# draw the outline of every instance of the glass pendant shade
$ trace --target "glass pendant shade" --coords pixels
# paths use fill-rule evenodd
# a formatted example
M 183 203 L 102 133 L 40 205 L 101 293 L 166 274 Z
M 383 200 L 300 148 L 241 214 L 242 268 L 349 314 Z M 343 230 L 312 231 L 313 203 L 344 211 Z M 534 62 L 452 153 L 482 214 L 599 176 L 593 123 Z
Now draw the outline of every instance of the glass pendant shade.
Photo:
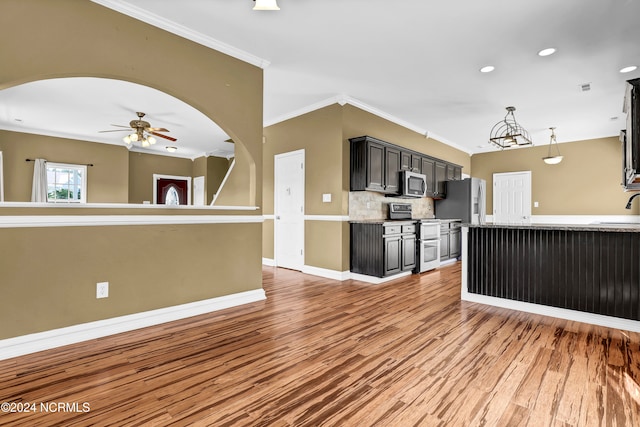
M 546 157 L 543 157 L 543 161 L 547 164 L 553 165 L 558 164 L 563 160 L 563 156 L 560 153 L 554 130 L 555 130 L 555 127 L 550 127 L 551 133 L 550 141 L 549 145 L 548 154 Z M 554 146 L 555 148 L 555 156 L 552 152 Z
M 254 0 L 255 2 L 255 6 L 254 4 L 253 10 L 280 10 L 280 9 L 277 4 L 277 0 Z

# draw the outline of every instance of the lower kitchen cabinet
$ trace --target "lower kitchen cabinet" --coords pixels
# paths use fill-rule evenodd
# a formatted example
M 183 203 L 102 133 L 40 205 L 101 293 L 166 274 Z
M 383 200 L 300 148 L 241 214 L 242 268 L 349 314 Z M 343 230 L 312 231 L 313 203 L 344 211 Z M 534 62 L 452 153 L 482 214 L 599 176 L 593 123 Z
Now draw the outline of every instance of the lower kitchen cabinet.
M 450 259 L 461 257 L 461 221 L 442 221 L 440 227 L 441 231 L 440 250 L 440 258 L 442 262 Z
M 351 244 L 351 272 L 378 277 L 385 277 L 405 271 L 413 270 L 416 262 L 416 227 L 413 221 L 387 221 L 383 222 L 355 222 L 350 224 Z

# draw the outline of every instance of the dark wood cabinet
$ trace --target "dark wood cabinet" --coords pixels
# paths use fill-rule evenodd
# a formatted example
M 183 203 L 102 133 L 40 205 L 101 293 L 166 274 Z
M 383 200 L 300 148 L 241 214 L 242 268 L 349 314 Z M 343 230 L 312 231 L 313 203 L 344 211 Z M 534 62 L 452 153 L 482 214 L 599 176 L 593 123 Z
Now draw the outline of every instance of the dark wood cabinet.
M 624 109 L 626 113 L 626 129 L 621 135 L 621 140 L 623 144 L 623 185 L 626 190 L 640 190 L 640 78 L 631 80 L 627 81 L 627 85 L 624 102 Z
M 423 173 L 422 170 L 422 161 L 423 157 L 419 155 L 412 154 L 411 157 L 411 170 L 418 173 Z
M 366 190 L 391 194 L 396 194 L 399 190 L 399 172 L 401 168 L 401 151 L 395 147 L 391 146 L 383 141 L 368 137 L 360 137 L 351 140 L 350 191 L 362 191 Z
M 349 139 L 351 146 L 350 191 L 373 191 L 388 194 L 398 194 L 400 190 L 400 171 L 409 170 L 424 174 L 427 182 L 427 197 L 438 198 L 444 198 L 446 194 L 445 181 L 454 179 L 461 179 L 461 166 L 453 164 L 367 136 Z
M 449 237 L 449 258 L 457 258 L 461 256 L 461 231 L 458 227 L 458 229 L 451 229 Z
M 416 241 L 415 224 L 411 221 L 398 221 L 396 222 L 358 222 L 350 224 L 351 236 L 351 272 L 378 277 L 385 277 L 405 271 L 413 270 L 416 262 Z
M 412 170 L 412 164 L 411 159 L 412 157 L 410 152 L 406 152 L 404 151 L 402 152 L 401 153 L 401 170 Z
M 387 276 L 398 273 L 402 271 L 402 240 L 400 235 L 394 235 L 392 236 L 387 236 L 383 238 L 384 244 L 384 265 L 383 276 Z
M 441 231 L 440 242 L 440 260 L 445 261 L 451 259 L 461 257 L 461 221 L 443 221 L 440 227 Z
M 436 160 L 434 168 L 434 186 L 433 198 L 442 198 L 446 197 L 446 188 L 445 183 L 447 179 L 446 172 L 447 174 L 447 164 Z
M 366 151 L 366 181 L 365 188 L 372 191 L 385 191 L 385 149 L 384 145 L 369 141 L 366 145 L 365 149 Z
M 400 175 L 399 173 L 401 169 L 401 151 L 392 147 L 385 147 L 385 169 L 384 180 L 385 178 L 384 192 L 394 194 L 400 192 Z
M 457 166 L 451 165 L 447 165 L 446 174 L 446 180 L 448 181 L 457 180 L 461 180 L 461 168 Z

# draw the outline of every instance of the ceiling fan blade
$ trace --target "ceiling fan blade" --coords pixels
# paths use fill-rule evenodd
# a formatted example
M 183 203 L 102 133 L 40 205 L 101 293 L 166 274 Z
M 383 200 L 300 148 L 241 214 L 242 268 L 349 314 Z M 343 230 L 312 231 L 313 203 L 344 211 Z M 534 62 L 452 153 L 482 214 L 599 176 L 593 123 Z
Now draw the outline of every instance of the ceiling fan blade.
M 155 131 L 151 131 L 147 133 L 149 133 L 156 136 L 172 141 L 177 141 L 177 139 L 169 136 L 154 132 Z
M 122 127 L 122 128 L 126 128 L 130 129 L 131 128 L 130 126 L 120 125 L 115 124 L 111 124 L 111 126 Z
M 144 130 L 147 130 L 149 132 L 171 132 L 167 129 L 163 128 L 155 128 L 151 127 Z
M 109 130 L 97 131 L 100 133 L 112 132 L 116 132 L 131 131 L 131 129 L 129 128 L 127 129 L 121 129 L 113 130 Z

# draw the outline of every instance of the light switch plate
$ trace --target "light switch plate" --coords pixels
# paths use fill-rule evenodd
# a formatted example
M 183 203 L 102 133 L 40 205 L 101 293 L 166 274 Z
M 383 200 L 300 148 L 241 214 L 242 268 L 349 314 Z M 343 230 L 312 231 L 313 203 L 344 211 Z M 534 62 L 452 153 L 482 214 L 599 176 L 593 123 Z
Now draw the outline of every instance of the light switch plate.
M 331 193 L 326 193 L 322 195 L 322 200 L 324 203 L 328 203 L 331 202 L 332 198 L 332 197 Z
M 538 201 L 534 201 L 534 207 L 537 208 L 539 207 L 539 205 Z

